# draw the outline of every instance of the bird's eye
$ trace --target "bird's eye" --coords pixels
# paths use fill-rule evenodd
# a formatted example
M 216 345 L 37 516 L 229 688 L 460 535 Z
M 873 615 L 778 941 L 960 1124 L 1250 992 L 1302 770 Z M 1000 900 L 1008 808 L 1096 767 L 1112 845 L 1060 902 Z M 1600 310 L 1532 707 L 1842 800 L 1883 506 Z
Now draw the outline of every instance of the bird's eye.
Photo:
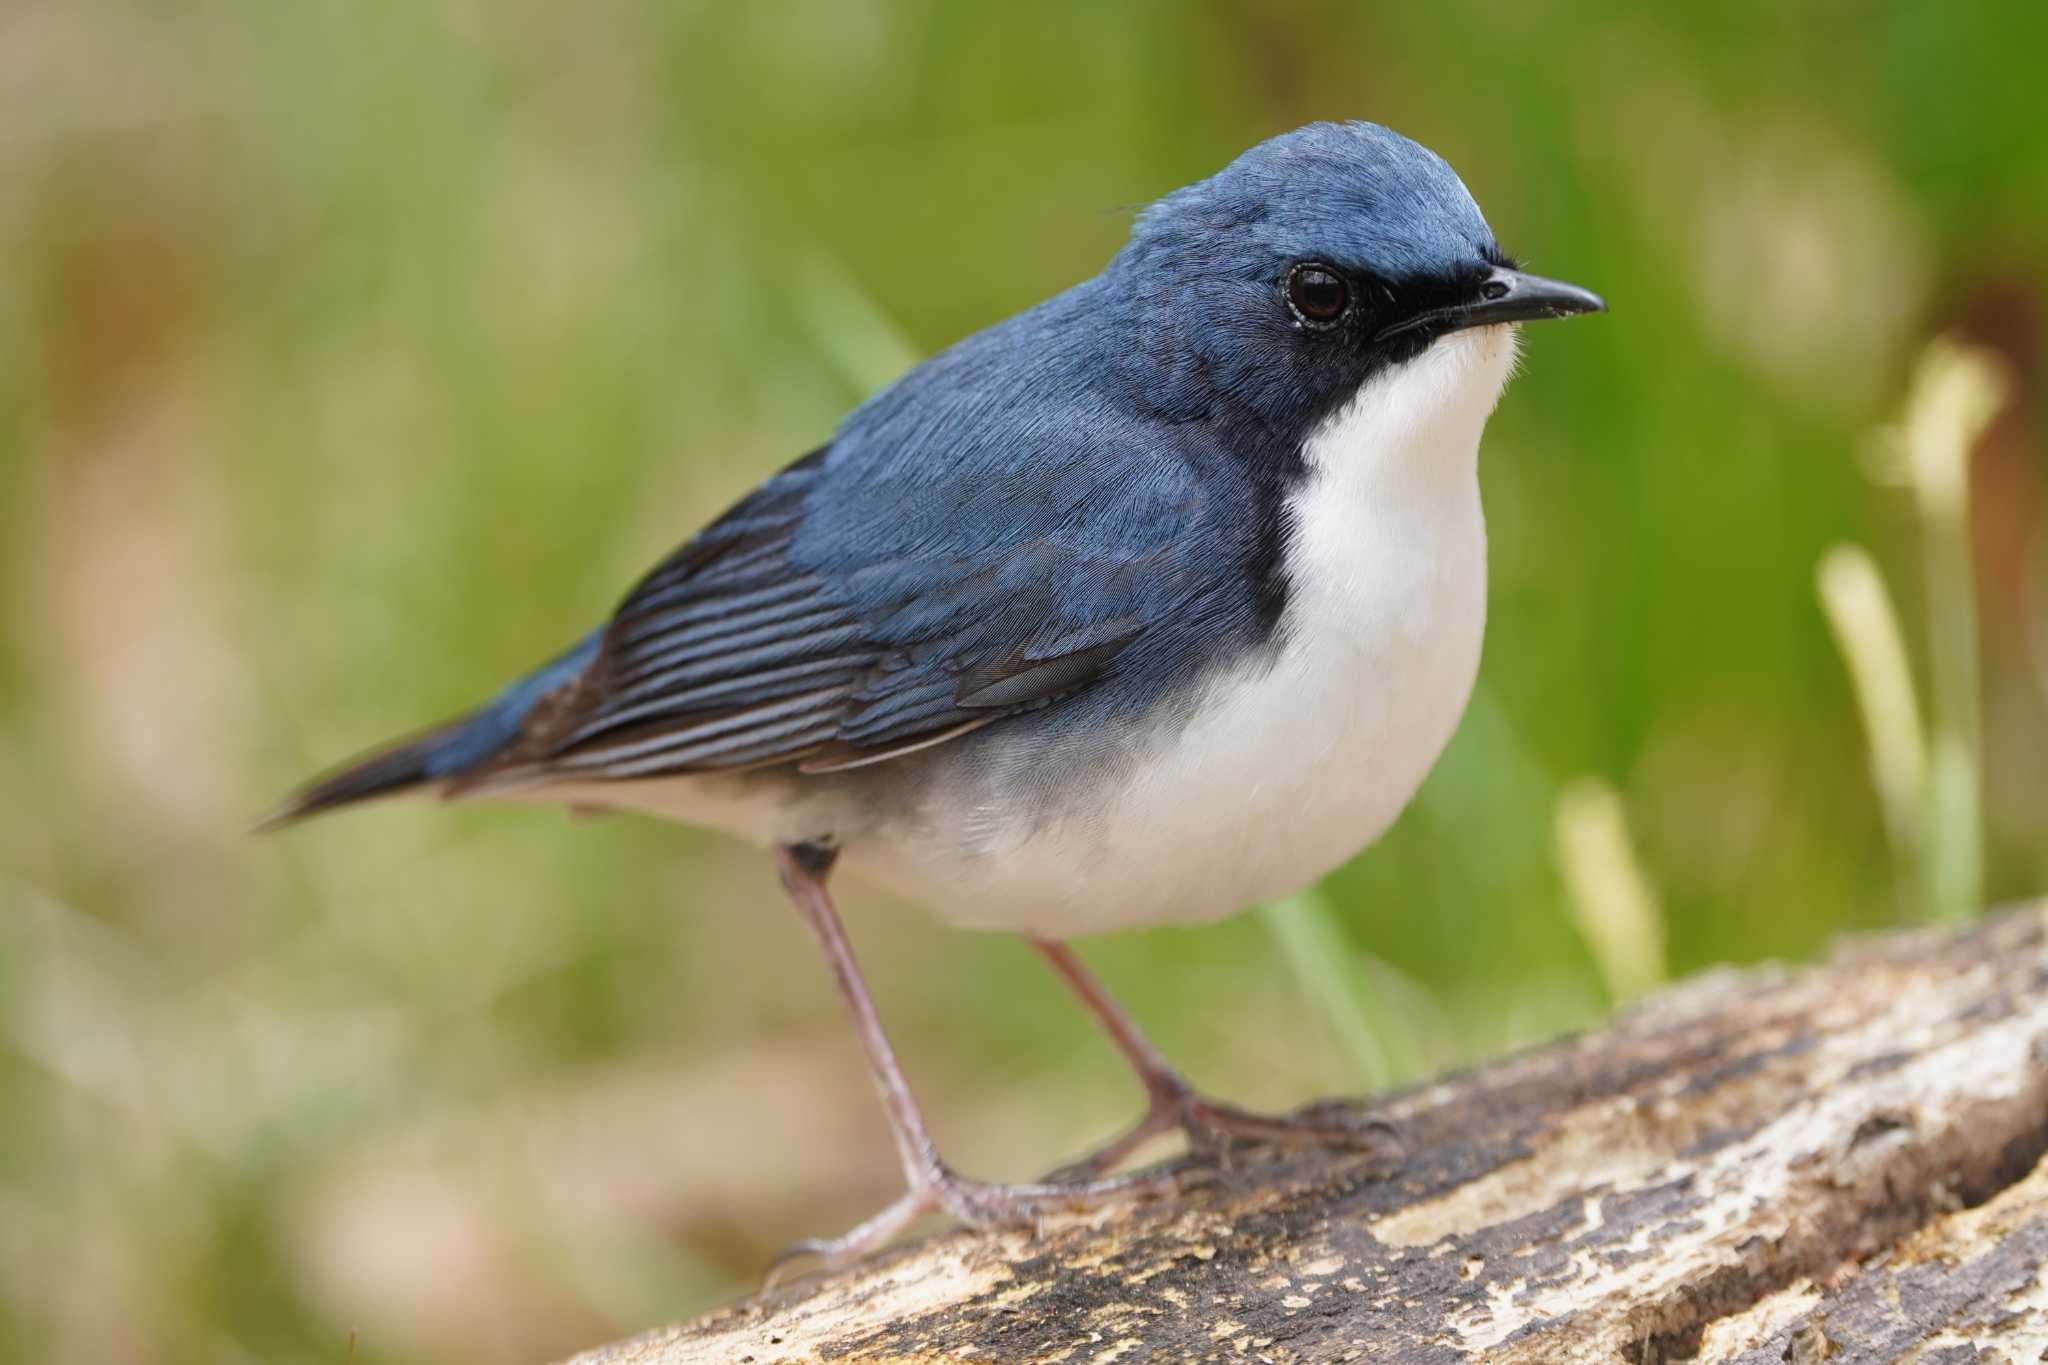
M 1350 289 L 1344 278 L 1330 267 L 1313 262 L 1298 264 L 1290 271 L 1286 285 L 1287 300 L 1299 319 L 1310 326 L 1321 328 L 1335 323 L 1344 313 L 1350 301 Z

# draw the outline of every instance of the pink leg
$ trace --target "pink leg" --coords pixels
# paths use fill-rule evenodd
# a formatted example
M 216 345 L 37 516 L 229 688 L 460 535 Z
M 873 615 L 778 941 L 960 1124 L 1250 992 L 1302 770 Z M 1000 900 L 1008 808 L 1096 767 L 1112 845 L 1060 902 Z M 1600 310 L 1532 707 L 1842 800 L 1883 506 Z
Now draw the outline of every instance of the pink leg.
M 1271 1116 L 1256 1114 L 1204 1098 L 1178 1073 L 1067 945 L 1056 941 L 1035 938 L 1030 941 L 1075 992 L 1100 1023 L 1136 1073 L 1147 1094 L 1148 1111 L 1131 1130 L 1060 1174 L 1100 1175 L 1113 1169 L 1151 1137 L 1178 1128 L 1186 1134 L 1192 1149 L 1207 1154 L 1224 1154 L 1233 1142 L 1334 1146 L 1398 1157 L 1400 1144 L 1388 1126 L 1317 1115 Z
M 1073 1183 L 1000 1185 L 969 1180 L 954 1173 L 940 1157 L 886 1035 L 840 919 L 824 885 L 834 859 L 831 850 L 807 845 L 777 849 L 777 864 L 783 885 L 810 925 L 852 1018 L 889 1120 L 908 1189 L 903 1197 L 842 1237 L 802 1243 L 785 1253 L 778 1266 L 797 1256 L 817 1256 L 830 1266 L 856 1259 L 883 1244 L 920 1216 L 941 1211 L 974 1226 L 1034 1222 L 1041 1214 L 1085 1208 L 1117 1196 L 1166 1194 L 1178 1186 L 1171 1176 L 1130 1176 Z

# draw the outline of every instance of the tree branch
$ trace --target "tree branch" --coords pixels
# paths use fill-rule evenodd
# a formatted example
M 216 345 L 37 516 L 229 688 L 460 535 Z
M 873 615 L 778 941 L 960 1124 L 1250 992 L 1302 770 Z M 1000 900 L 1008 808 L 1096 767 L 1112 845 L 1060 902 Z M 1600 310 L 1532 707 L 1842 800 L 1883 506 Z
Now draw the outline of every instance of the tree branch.
M 948 1234 L 578 1359 L 577 1365 L 939 1360 L 988 1362 L 1379 1361 L 1741 1361 L 2035 1360 L 2048 1342 L 2048 1174 L 2034 1168 L 2048 1146 L 2048 911 L 2026 908 L 1964 927 L 1848 944 L 1821 968 L 1716 973 L 1649 1000 L 1603 1031 L 1368 1104 L 1361 1112 L 1397 1125 L 1410 1155 L 1389 1179 L 1342 1155 L 1249 1153 L 1228 1171 L 1188 1165 L 1184 1195 L 1021 1231 Z

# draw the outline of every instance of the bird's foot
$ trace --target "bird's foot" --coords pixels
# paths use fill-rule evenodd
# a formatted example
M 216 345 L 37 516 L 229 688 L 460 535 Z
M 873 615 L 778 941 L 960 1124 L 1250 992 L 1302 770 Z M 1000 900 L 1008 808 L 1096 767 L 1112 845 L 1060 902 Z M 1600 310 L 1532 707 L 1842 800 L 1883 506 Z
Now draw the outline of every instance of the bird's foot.
M 1048 1215 L 1086 1211 L 1118 1199 L 1155 1199 L 1176 1193 L 1184 1182 L 1180 1174 L 1170 1171 L 1143 1172 L 1106 1178 L 1001 1185 L 965 1178 L 937 1162 L 897 1200 L 848 1232 L 836 1238 L 807 1240 L 791 1246 L 777 1257 L 767 1276 L 770 1287 L 791 1274 L 799 1263 L 814 1262 L 817 1269 L 832 1270 L 854 1263 L 883 1247 L 916 1220 L 927 1215 L 944 1214 L 972 1228 L 1027 1227 L 1036 1230 Z
M 1393 1169 L 1405 1158 L 1405 1149 L 1395 1129 L 1385 1121 L 1366 1119 L 1337 1106 L 1313 1106 L 1289 1115 L 1263 1115 L 1207 1099 L 1184 1085 L 1163 1085 L 1154 1091 L 1147 1114 L 1130 1130 L 1092 1154 L 1051 1174 L 1049 1181 L 1099 1179 L 1116 1168 L 1153 1137 L 1179 1129 L 1185 1136 L 1192 1154 L 1229 1166 L 1236 1150 L 1251 1146 L 1315 1148 L 1370 1154 Z
M 1372 1155 L 1394 1166 L 1405 1158 L 1405 1147 L 1393 1125 L 1383 1120 L 1364 1118 L 1348 1108 L 1334 1105 L 1314 1105 L 1287 1115 L 1260 1114 L 1191 1095 L 1184 1100 L 1180 1126 L 1187 1132 L 1191 1148 L 1201 1155 L 1227 1155 L 1233 1145 L 1260 1145 L 1303 1148 L 1318 1148 Z

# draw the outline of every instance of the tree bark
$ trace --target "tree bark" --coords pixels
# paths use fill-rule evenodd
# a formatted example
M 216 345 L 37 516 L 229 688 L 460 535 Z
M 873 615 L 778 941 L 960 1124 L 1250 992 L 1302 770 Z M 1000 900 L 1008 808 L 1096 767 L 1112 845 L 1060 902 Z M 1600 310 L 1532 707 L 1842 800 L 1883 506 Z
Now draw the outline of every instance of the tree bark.
M 1409 1154 L 1391 1176 L 1334 1153 L 1241 1152 L 1227 1170 L 1185 1162 L 1182 1194 L 1017 1231 L 956 1231 L 577 1359 L 577 1365 L 844 1361 L 1107 1362 L 1670 1362 L 2021 1362 L 2048 1354 L 2048 1077 L 2048 907 L 2012 911 L 1959 928 L 1849 943 L 1815 969 L 1713 973 L 1648 1000 L 1602 1031 L 1357 1107 L 1398 1128 Z

